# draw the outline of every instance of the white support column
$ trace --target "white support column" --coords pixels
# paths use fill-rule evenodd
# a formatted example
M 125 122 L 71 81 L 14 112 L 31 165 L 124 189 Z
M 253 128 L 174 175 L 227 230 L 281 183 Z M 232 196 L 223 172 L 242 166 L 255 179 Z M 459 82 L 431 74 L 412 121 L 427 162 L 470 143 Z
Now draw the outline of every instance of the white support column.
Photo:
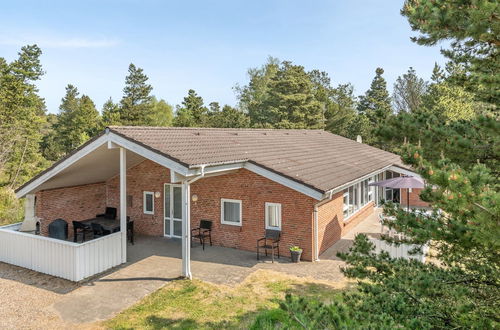
M 182 219 L 183 219 L 182 224 L 182 276 L 191 279 L 192 277 L 191 271 L 190 256 L 191 243 L 190 230 L 190 185 L 188 180 L 182 182 L 182 202 L 183 206 L 182 210 L 183 214 Z
M 122 263 L 125 263 L 127 260 L 127 223 L 126 219 L 127 215 L 127 202 L 126 198 L 127 194 L 126 187 L 126 174 L 127 170 L 126 161 L 126 148 L 120 148 L 120 227 L 121 235 Z

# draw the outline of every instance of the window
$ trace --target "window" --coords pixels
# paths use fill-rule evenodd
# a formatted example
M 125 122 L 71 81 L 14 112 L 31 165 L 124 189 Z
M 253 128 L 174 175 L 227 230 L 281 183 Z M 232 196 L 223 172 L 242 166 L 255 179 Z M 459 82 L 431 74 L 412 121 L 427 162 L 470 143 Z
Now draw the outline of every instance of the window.
M 343 211 L 344 219 L 347 219 L 349 215 L 349 191 L 350 190 L 346 189 L 343 196 Z
M 355 184 L 354 186 L 353 184 L 353 204 L 354 212 L 358 210 L 359 210 L 360 206 L 360 201 L 359 188 L 359 184 Z
M 241 226 L 242 224 L 242 201 L 240 200 L 225 199 L 221 199 L 221 223 L 223 224 Z
M 374 186 L 368 186 L 368 184 L 373 183 L 375 177 L 371 177 L 366 181 L 367 187 L 367 201 L 369 202 L 373 201 L 373 192 L 375 188 Z
M 281 230 L 281 204 L 277 203 L 267 203 L 266 201 L 265 206 L 265 213 L 266 229 L 270 229 Z
M 395 203 L 400 203 L 400 189 L 394 188 L 385 188 L 385 200 L 394 202 Z M 387 171 L 386 174 L 386 179 L 394 178 L 400 176 L 400 174 L 395 172 Z
M 352 215 L 358 211 L 366 205 L 373 200 L 373 187 L 369 186 L 369 183 L 373 182 L 374 177 L 370 178 L 362 181 L 351 186 L 344 190 L 343 201 L 343 212 L 344 220 L 348 219 Z
M 155 193 L 151 192 L 144 191 L 143 202 L 143 210 L 144 214 L 154 214 L 154 194 Z

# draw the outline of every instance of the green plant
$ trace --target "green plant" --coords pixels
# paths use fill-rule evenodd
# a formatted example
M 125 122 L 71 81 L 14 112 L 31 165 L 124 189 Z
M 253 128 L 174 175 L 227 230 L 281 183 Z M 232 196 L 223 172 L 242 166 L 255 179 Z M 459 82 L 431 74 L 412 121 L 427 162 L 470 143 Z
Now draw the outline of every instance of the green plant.
M 0 225 L 4 225 L 17 222 L 22 220 L 23 212 L 23 204 L 22 200 L 17 199 L 13 190 L 7 187 L 0 187 Z
M 290 249 L 290 251 L 293 251 L 302 252 L 302 249 L 298 246 L 291 246 Z

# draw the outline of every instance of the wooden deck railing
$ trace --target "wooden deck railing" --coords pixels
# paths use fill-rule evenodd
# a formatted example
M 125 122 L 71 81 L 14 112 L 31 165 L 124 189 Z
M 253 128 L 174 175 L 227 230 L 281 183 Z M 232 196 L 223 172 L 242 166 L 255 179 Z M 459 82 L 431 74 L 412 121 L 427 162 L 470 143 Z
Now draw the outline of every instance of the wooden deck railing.
M 21 223 L 0 227 L 0 261 L 73 281 L 79 281 L 96 274 L 100 273 L 121 264 L 121 233 L 116 233 L 81 243 L 75 243 L 17 231 Z

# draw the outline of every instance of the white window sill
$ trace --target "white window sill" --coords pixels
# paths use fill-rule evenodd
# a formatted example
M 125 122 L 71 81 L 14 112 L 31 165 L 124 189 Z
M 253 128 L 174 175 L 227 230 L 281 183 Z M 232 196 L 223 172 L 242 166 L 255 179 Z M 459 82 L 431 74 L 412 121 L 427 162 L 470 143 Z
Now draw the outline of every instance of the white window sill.
M 221 221 L 221 224 L 226 225 L 237 226 L 241 227 L 242 225 L 241 221 L 240 223 L 230 222 Z

